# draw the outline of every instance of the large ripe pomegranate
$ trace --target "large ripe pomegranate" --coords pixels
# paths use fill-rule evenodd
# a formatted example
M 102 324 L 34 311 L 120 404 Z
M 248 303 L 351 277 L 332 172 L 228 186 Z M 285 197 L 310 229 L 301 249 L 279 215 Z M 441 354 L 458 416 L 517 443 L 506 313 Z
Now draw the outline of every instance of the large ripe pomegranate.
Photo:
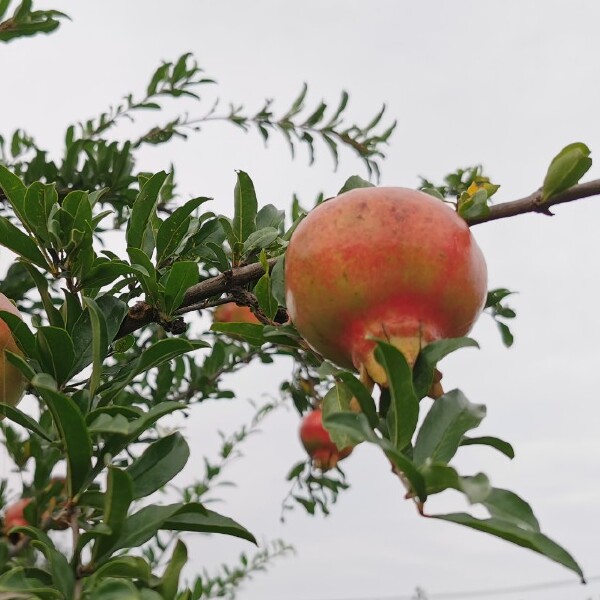
M 286 298 L 288 311 L 294 324 L 307 342 L 325 357 L 345 368 L 354 367 L 380 384 L 386 385 L 386 375 L 373 356 L 375 343 L 371 338 L 386 339 L 404 352 L 408 362 L 413 363 L 421 347 L 436 339 L 458 337 L 467 334 L 483 308 L 487 289 L 487 274 L 485 261 L 464 220 L 451 208 L 439 200 L 422 192 L 401 188 L 362 188 L 350 191 L 318 206 L 300 224 L 292 236 L 286 255 Z
M 20 371 L 9 362 L 3 351 L 8 350 L 19 355 L 21 353 L 16 344 L 9 327 L 1 318 L 0 320 L 0 402 L 8 404 L 12 406 L 16 406 L 20 400 L 25 389 L 26 382 Z M 6 311 L 21 317 L 20 313 L 17 309 L 4 294 L 0 293 L 0 310 Z M 0 419 L 4 418 L 0 415 Z
M 303 445 L 309 455 L 313 460 L 313 464 L 317 467 L 323 470 L 327 470 L 336 466 L 339 461 L 347 457 L 352 451 L 352 446 L 339 450 L 336 445 L 331 439 L 329 434 L 322 424 L 322 410 L 318 408 L 305 415 L 302 420 L 300 430 L 300 438 Z

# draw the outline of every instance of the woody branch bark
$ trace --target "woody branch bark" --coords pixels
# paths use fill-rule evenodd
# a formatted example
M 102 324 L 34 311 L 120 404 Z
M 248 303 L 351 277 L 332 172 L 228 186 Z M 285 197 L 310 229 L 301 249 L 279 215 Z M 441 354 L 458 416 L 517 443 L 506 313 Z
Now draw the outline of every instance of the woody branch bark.
M 469 219 L 468 224 L 472 226 L 487 222 L 533 212 L 551 215 L 550 207 L 584 198 L 600 195 L 600 179 L 576 185 L 554 196 L 546 201 L 542 201 L 541 189 L 523 198 L 491 206 L 488 214 L 484 217 Z M 188 289 L 177 314 L 182 314 L 203 308 L 205 301 L 258 280 L 265 272 L 260 262 L 227 271 L 197 284 Z M 152 322 L 156 322 L 158 316 L 153 308 L 148 304 L 141 302 L 131 308 L 116 337 L 121 338 Z M 274 266 L 276 259 L 270 259 L 269 268 Z

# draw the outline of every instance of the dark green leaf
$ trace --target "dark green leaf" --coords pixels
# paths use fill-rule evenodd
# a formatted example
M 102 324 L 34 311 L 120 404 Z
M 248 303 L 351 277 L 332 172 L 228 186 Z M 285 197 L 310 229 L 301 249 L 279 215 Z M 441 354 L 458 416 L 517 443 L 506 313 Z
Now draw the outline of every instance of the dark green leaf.
M 359 175 L 355 175 L 348 178 L 342 187 L 338 192 L 338 196 L 339 195 L 350 190 L 359 188 L 376 187 L 371 183 L 363 179 Z
M 6 217 L 0 217 L 0 244 L 12 251 L 26 260 L 44 269 L 48 269 L 48 264 L 34 241 L 11 223 Z
M 532 510 L 530 505 L 516 494 L 508 490 L 497 488 L 492 488 L 491 492 L 482 503 L 490 513 L 491 517 L 500 519 L 511 522 L 522 529 L 534 532 L 540 532 L 540 526 Z
M 132 481 L 130 476 L 126 471 L 113 467 L 109 467 L 108 471 L 107 486 L 107 490 L 104 496 L 104 507 L 103 522 L 111 529 L 111 534 L 98 537 L 95 543 L 92 554 L 94 562 L 99 562 L 105 557 L 109 555 L 111 549 L 120 537 L 121 530 L 127 518 L 127 514 L 133 498 L 133 494 Z
M 65 448 L 67 456 L 67 491 L 70 498 L 80 491 L 91 469 L 91 443 L 83 416 L 71 398 L 57 391 L 47 376 L 37 375 L 32 382 L 51 412 L 53 419 Z
M 233 337 L 239 337 L 253 346 L 261 346 L 265 341 L 263 333 L 263 325 L 250 323 L 212 323 L 211 330 L 227 334 Z
M 198 264 L 194 262 L 183 261 L 174 263 L 170 269 L 165 284 L 164 301 L 165 311 L 168 316 L 172 315 L 182 303 L 184 295 L 189 288 L 197 283 L 199 278 L 198 273 Z
M 421 349 L 414 366 L 413 371 L 414 388 L 416 393 L 419 398 L 423 398 L 428 393 L 433 381 L 434 374 L 436 366 L 444 357 L 458 349 L 465 347 L 479 347 L 476 341 L 470 338 L 463 337 L 461 338 L 455 338 L 438 340 L 430 343 Z
M 562 565 L 578 574 L 583 582 L 585 582 L 583 572 L 573 557 L 563 548 L 541 533 L 524 530 L 510 522 L 498 518 L 478 519 L 466 513 L 454 513 L 442 515 L 430 515 L 434 518 L 460 524 L 467 527 L 488 533 L 517 545 L 530 549 Z
M 70 336 L 65 330 L 57 327 L 45 326 L 38 329 L 36 338 L 38 354 L 42 363 L 43 368 L 47 373 L 51 374 L 59 386 L 66 382 L 75 359 L 74 347 Z
M 477 427 L 486 414 L 486 406 L 471 403 L 460 390 L 452 390 L 436 400 L 425 418 L 417 436 L 413 455 L 416 465 L 422 465 L 426 461 L 446 463 L 454 456 L 466 432 L 471 429 Z
M 375 357 L 384 369 L 387 375 L 391 401 L 391 405 L 387 415 L 387 423 L 390 434 L 390 440 L 396 450 L 401 451 L 411 442 L 419 418 L 419 401 L 415 393 L 412 380 L 412 372 L 402 352 L 391 345 L 380 341 L 375 351 Z
M 364 385 L 349 372 L 341 372 L 338 376 L 344 383 L 352 393 L 358 402 L 362 411 L 367 418 L 369 423 L 372 428 L 376 427 L 379 421 L 375 404 L 371 394 Z
M 406 479 L 411 485 L 412 489 L 423 503 L 427 496 L 425 482 L 423 477 L 414 464 L 407 456 L 393 448 L 389 441 L 378 437 L 369 425 L 366 415 L 346 412 L 339 412 L 331 415 L 323 422 L 329 431 L 336 431 L 348 434 L 355 444 L 365 441 L 378 445 L 383 451 L 394 466 Z
M 237 241 L 241 243 L 245 242 L 249 235 L 254 232 L 256 227 L 257 201 L 253 183 L 249 176 L 244 171 L 237 171 L 237 181 L 234 193 L 234 202 L 235 206 L 233 222 L 232 223 L 233 233 Z
M 490 436 L 483 436 L 472 438 L 464 437 L 460 444 L 461 446 L 474 445 L 484 445 L 492 447 L 496 449 L 511 459 L 513 459 L 515 455 L 514 450 L 511 444 L 496 437 Z
M 186 202 L 184 206 L 177 208 L 161 225 L 157 234 L 156 247 L 157 265 L 160 265 L 177 249 L 188 229 L 187 223 L 191 214 L 203 203 L 211 199 L 204 197 L 199 197 Z
M 54 441 L 39 424 L 25 413 L 21 411 L 17 408 L 0 402 L 0 415 L 4 416 L 39 436 L 47 441 L 52 443 Z
M 179 580 L 182 569 L 188 559 L 187 549 L 184 543 L 180 540 L 178 540 L 171 557 L 163 574 L 158 585 L 157 589 L 162 599 L 167 600 L 173 600 L 176 598 L 179 585 Z
M 160 189 L 167 178 L 167 173 L 163 172 L 159 172 L 150 177 L 142 187 L 133 205 L 128 223 L 126 235 L 127 245 L 133 248 L 142 249 L 143 245 L 144 236 L 152 215 L 155 210 L 156 204 L 158 200 Z
M 174 433 L 149 445 L 141 456 L 126 469 L 132 479 L 133 485 L 133 498 L 138 499 L 149 495 L 156 491 L 166 484 L 183 469 L 189 457 L 189 448 L 184 438 L 178 433 Z

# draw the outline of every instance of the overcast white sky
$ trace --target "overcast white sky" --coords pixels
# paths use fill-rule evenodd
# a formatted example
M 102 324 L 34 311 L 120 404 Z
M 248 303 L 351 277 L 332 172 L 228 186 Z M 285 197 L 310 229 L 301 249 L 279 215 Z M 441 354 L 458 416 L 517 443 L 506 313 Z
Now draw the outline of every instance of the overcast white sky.
M 481 163 L 502 188 L 496 199 L 503 202 L 529 194 L 541 184 L 549 159 L 568 142 L 581 141 L 600 152 L 600 35 L 600 4 L 592 0 L 408 1 L 399 0 L 209 1 L 73 0 L 44 4 L 68 12 L 74 19 L 54 35 L 0 46 L 0 134 L 23 126 L 44 146 L 58 151 L 66 124 L 97 114 L 128 92 L 140 93 L 158 63 L 190 50 L 219 85 L 201 106 L 188 105 L 191 114 L 201 114 L 215 95 L 256 110 L 264 97 L 276 98 L 276 106 L 285 110 L 306 80 L 311 102 L 336 101 L 342 88 L 351 92 L 351 116 L 364 123 L 385 101 L 389 117 L 399 120 L 382 171 L 382 185 L 417 186 L 419 174 L 438 179 L 457 167 Z M 496 486 L 512 489 L 531 502 L 545 532 L 572 552 L 589 576 L 600 575 L 600 462 L 598 370 L 600 324 L 597 312 L 599 257 L 598 244 L 599 199 L 589 199 L 557 208 L 555 217 L 523 216 L 473 228 L 488 261 L 491 287 L 505 286 L 520 292 L 511 302 L 518 312 L 513 349 L 505 350 L 490 319 L 483 316 L 472 335 L 480 341 L 481 351 L 467 350 L 443 364 L 446 387 L 460 386 L 471 400 L 488 405 L 488 416 L 480 431 L 511 440 L 518 454 L 512 462 L 490 451 L 465 449 L 456 464 L 465 474 L 485 470 Z M 330 518 L 309 518 L 298 510 L 282 526 L 278 520 L 287 469 L 304 455 L 297 438 L 298 417 L 291 409 L 272 416 L 245 449 L 247 456 L 228 472 L 238 487 L 221 491 L 226 501 L 217 509 L 236 518 L 263 539 L 281 537 L 296 546 L 297 556 L 279 562 L 267 576 L 258 575 L 239 596 L 241 600 L 342 600 L 407 596 L 419 585 L 431 594 L 566 580 L 577 578 L 545 558 L 476 532 L 418 518 L 378 452 L 362 446 L 343 464 L 353 488 L 341 497 Z M 311 169 L 302 150 L 292 162 L 283 141 L 276 139 L 265 150 L 256 134 L 245 135 L 225 124 L 212 124 L 187 141 L 144 151 L 140 167 L 152 171 L 176 165 L 181 194 L 215 196 L 215 210 L 230 214 L 235 169 L 247 170 L 254 180 L 260 202 L 288 208 L 294 191 L 309 205 L 320 190 L 331 196 L 351 173 L 365 174 L 362 164 L 346 152 L 336 173 L 325 148 L 319 147 L 317 165 Z M 229 431 L 252 414 L 242 402 L 198 406 L 186 424 L 194 452 L 183 479 L 192 480 L 203 455 L 217 450 L 216 427 Z M 187 573 L 232 561 L 248 545 L 225 537 L 187 536 L 192 564 Z M 233 381 L 241 396 L 258 400 L 275 393 L 289 366 L 247 369 Z M 600 584 L 501 596 L 521 600 L 600 597 Z M 431 500 L 431 513 L 466 509 L 461 498 L 449 493 Z M 587 177 L 598 178 L 600 171 L 595 165 Z

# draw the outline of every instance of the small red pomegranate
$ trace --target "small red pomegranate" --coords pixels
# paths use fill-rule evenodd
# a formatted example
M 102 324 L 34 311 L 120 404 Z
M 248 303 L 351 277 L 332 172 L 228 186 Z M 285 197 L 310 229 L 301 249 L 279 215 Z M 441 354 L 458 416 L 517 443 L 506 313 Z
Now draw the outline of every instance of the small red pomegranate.
M 332 441 L 328 432 L 324 427 L 322 421 L 322 410 L 318 408 L 305 415 L 300 426 L 300 438 L 303 445 L 309 455 L 313 460 L 314 465 L 323 470 L 327 470 L 335 467 L 339 461 L 347 457 L 352 451 L 352 446 L 339 450 L 334 442 Z
M 385 373 L 374 357 L 375 338 L 387 340 L 401 350 L 412 365 L 422 346 L 436 339 L 459 337 L 468 333 L 483 308 L 487 290 L 487 273 L 485 261 L 465 221 L 447 205 L 428 194 L 403 188 L 360 188 L 345 193 L 316 207 L 298 226 L 291 239 L 286 255 L 286 301 L 290 317 L 304 339 L 325 357 L 345 368 L 356 367 L 362 374 L 383 385 L 387 384 Z
M 21 526 L 27 526 L 29 524 L 24 515 L 24 511 L 27 506 L 32 500 L 31 498 L 23 498 L 8 506 L 5 511 L 4 518 L 4 530 L 6 534 L 14 527 Z
M 221 305 L 216 308 L 213 314 L 213 318 L 214 322 L 231 323 L 235 322 L 252 323 L 260 323 L 260 322 L 248 306 L 240 306 L 232 302 Z

